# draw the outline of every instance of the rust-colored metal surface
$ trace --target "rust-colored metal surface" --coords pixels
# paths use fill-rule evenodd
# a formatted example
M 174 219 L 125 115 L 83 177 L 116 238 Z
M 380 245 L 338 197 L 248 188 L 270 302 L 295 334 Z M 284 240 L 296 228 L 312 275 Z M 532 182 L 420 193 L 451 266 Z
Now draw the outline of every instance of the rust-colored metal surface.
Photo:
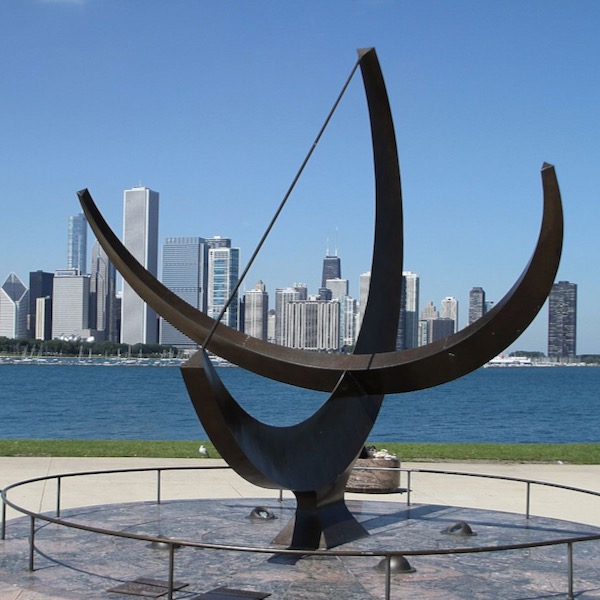
M 544 205 L 541 229 L 533 256 L 519 279 L 502 300 L 483 318 L 450 337 L 430 345 L 402 352 L 394 351 L 400 303 L 402 264 L 402 201 L 395 134 L 384 81 L 374 49 L 359 50 L 359 60 L 370 116 L 374 155 L 376 216 L 370 293 L 354 355 L 316 354 L 270 344 L 220 325 L 176 296 L 145 270 L 122 245 L 100 214 L 87 189 L 78 193 L 90 225 L 112 262 L 136 292 L 164 318 L 201 345 L 212 330 L 209 350 L 257 374 L 297 386 L 332 392 L 321 409 L 301 424 L 282 428 L 265 425 L 246 413 L 224 387 L 204 348 L 180 369 L 199 419 L 220 453 L 241 476 L 261 486 L 292 489 L 298 501 L 295 517 L 274 541 L 296 548 L 332 547 L 367 534 L 346 508 L 343 495 L 351 468 L 373 426 L 385 394 L 421 389 L 445 383 L 472 371 L 508 347 L 531 322 L 544 303 L 556 275 L 561 253 L 563 226 L 560 194 L 553 166 L 545 164 L 542 169 Z

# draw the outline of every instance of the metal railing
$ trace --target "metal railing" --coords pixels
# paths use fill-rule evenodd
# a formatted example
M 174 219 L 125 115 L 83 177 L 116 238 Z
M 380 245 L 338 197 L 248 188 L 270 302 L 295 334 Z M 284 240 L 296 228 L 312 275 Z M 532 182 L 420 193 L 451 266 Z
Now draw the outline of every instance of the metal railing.
M 175 549 L 181 547 L 191 547 L 239 552 L 303 556 L 356 557 L 378 557 L 385 560 L 385 599 L 390 600 L 392 581 L 392 561 L 394 557 L 487 553 L 565 545 L 567 558 L 566 586 L 568 600 L 574 600 L 574 579 L 573 546 L 581 542 L 600 541 L 600 533 L 542 540 L 498 545 L 436 549 L 360 550 L 295 550 L 269 546 L 264 547 L 209 543 L 183 539 L 176 539 L 131 533 L 92 526 L 67 520 L 61 518 L 61 499 L 64 480 L 84 476 L 152 472 L 156 473 L 155 502 L 160 505 L 162 498 L 162 474 L 167 471 L 198 471 L 231 469 L 227 466 L 211 465 L 205 466 L 151 467 L 65 473 L 33 478 L 11 484 L 0 491 L 2 502 L 2 513 L 0 527 L 0 539 L 6 539 L 7 522 L 6 517 L 7 506 L 20 513 L 29 516 L 29 570 L 34 571 L 36 520 L 103 535 L 155 543 L 168 547 L 168 600 L 172 600 L 174 591 Z M 438 475 L 498 480 L 521 483 L 525 486 L 524 516 L 529 519 L 531 514 L 532 490 L 534 486 L 547 487 L 600 498 L 600 492 L 548 482 L 506 476 L 444 470 L 366 467 L 359 468 L 370 470 L 395 470 L 406 474 L 406 505 L 410 506 L 413 479 L 415 475 Z M 37 512 L 18 505 L 7 497 L 8 493 L 28 485 L 56 480 L 56 504 L 54 516 Z M 280 490 L 279 501 L 283 498 Z

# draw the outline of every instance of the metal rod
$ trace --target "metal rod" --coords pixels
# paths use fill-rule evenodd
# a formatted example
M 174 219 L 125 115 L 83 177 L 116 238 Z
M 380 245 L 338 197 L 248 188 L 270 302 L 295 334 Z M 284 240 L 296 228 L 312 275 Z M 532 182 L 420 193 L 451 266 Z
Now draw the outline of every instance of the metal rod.
M 62 480 L 60 476 L 58 476 L 57 479 L 56 501 L 56 516 L 60 518 L 61 502 L 61 488 Z
M 526 519 L 530 519 L 530 510 L 531 488 L 531 482 L 527 482 L 526 485 Z
M 567 544 L 568 548 L 568 591 L 567 600 L 574 600 L 573 579 L 573 544 L 574 543 L 570 542 Z
M 5 539 L 6 529 L 6 503 L 4 502 L 4 498 L 2 495 L 2 507 L 1 528 L 1 532 L 0 539 L 4 540 Z
M 161 505 L 161 473 L 162 473 L 161 469 L 157 469 L 157 504 Z
M 360 58 L 355 64 L 341 90 L 315 139 L 274 215 L 242 273 L 223 307 L 204 341 L 203 348 L 206 349 L 225 313 L 233 300 L 252 265 L 284 207 L 294 188 L 332 117 L 360 63 Z
M 173 600 L 174 576 L 174 564 L 175 544 L 171 543 L 169 545 L 169 563 L 168 596 L 168 600 Z
M 407 471 L 407 506 L 411 505 L 411 470 Z
M 386 566 L 385 589 L 385 600 L 390 600 L 391 594 L 391 555 L 386 555 Z
M 29 571 L 32 572 L 34 571 L 34 546 L 35 524 L 35 517 L 30 515 L 30 526 L 29 543 L 30 541 L 29 548 Z
M 280 504 L 281 503 L 283 502 L 283 489 L 279 489 L 279 496 L 278 500 Z

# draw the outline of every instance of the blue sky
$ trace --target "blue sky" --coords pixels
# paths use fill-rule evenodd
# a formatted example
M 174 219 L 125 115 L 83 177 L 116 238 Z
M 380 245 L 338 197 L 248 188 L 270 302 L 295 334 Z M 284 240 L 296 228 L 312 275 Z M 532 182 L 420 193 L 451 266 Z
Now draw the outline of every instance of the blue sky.
M 600 151 L 600 80 L 598 76 L 600 3 L 590 0 L 433 1 L 344 0 L 289 2 L 274 1 L 4 0 L 0 5 L 0 200 L 1 204 L 0 279 L 14 271 L 27 283 L 30 270 L 65 268 L 67 216 L 80 212 L 75 191 L 87 186 L 115 231 L 121 232 L 123 190 L 141 184 L 160 192 L 160 236 L 229 236 L 242 251 L 242 262 L 248 259 L 293 178 L 355 62 L 357 48 L 376 46 L 390 97 L 398 142 L 405 210 L 405 268 L 421 276 L 421 305 L 453 294 L 459 301 L 464 325 L 470 287 L 483 286 L 490 300 L 499 300 L 518 277 L 533 251 L 541 218 L 541 167 L 544 160 L 556 166 L 565 209 L 565 244 L 558 279 L 578 283 L 578 353 L 600 353 L 600 320 L 597 316 L 600 207 L 595 179 Z M 337 247 L 352 295 L 358 295 L 358 275 L 370 268 L 373 210 L 373 174 L 367 112 L 360 77 L 356 76 L 247 280 L 246 288 L 263 279 L 269 291 L 303 281 L 316 293 L 324 253 Z M 547 308 L 510 349 L 547 350 Z

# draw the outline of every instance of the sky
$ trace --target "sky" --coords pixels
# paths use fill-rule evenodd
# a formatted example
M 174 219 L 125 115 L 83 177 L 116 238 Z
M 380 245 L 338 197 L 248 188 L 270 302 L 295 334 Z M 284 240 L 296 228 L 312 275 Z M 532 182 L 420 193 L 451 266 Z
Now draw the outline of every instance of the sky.
M 28 285 L 29 271 L 66 268 L 67 217 L 80 212 L 76 192 L 87 187 L 110 225 L 121 235 L 123 191 L 142 184 L 160 193 L 160 239 L 173 236 L 230 237 L 245 265 L 292 182 L 356 60 L 356 49 L 375 46 L 386 82 L 398 141 L 404 208 L 404 269 L 420 274 L 420 305 L 454 295 L 460 303 L 460 326 L 466 325 L 469 289 L 481 285 L 488 300 L 499 301 L 519 277 L 535 247 L 541 221 L 542 197 L 540 170 L 544 161 L 555 165 L 564 204 L 565 240 L 557 279 L 578 283 L 578 354 L 600 353 L 600 320 L 597 315 L 600 207 L 595 175 L 600 154 L 600 80 L 598 76 L 600 5 L 596 0 L 414 0 L 305 0 L 301 2 L 222 0 L 4 0 L 0 4 L 0 280 L 13 271 Z M 351 295 L 358 297 L 358 275 L 370 270 L 374 200 L 372 150 L 362 80 L 356 74 L 242 287 L 249 290 L 261 279 L 273 299 L 277 288 L 303 282 L 316 294 L 325 252 L 338 253 Z M 547 305 L 533 323 L 508 350 L 547 350 Z

